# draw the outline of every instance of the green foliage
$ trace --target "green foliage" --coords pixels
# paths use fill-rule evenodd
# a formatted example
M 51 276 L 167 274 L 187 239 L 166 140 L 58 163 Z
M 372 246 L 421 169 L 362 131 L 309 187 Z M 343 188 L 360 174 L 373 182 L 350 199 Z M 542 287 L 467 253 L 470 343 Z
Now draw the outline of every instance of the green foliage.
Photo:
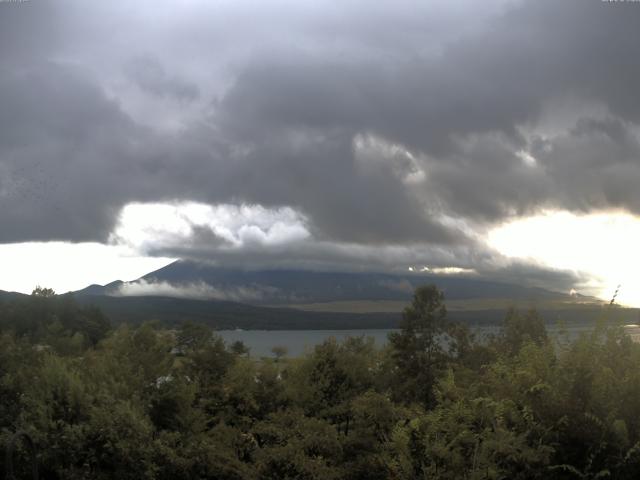
M 417 288 L 411 305 L 404 309 L 400 332 L 390 334 L 389 340 L 393 350 L 393 355 L 398 371 L 400 380 L 397 390 L 400 398 L 408 399 L 421 402 L 427 406 L 432 406 L 434 402 L 433 387 L 439 372 L 446 362 L 446 355 L 442 339 L 447 333 L 446 309 L 444 303 L 444 294 L 433 285 L 429 285 Z
M 183 323 L 177 335 L 177 343 L 176 347 L 180 352 L 191 351 L 196 351 L 206 346 L 211 341 L 212 335 L 212 330 L 207 326 L 189 321 L 184 323 Z
M 560 346 L 551 341 L 538 314 L 509 311 L 500 332 L 488 341 L 477 341 L 464 326 L 447 321 L 442 293 L 430 286 L 418 289 L 411 305 L 405 311 L 401 330 L 391 336 L 389 346 L 378 349 L 370 338 L 356 337 L 340 342 L 330 338 L 301 357 L 251 358 L 243 345 L 227 345 L 207 327 L 186 323 L 174 332 L 148 322 L 135 328 L 123 325 L 112 331 L 100 311 L 77 306 L 72 298 L 38 288 L 30 298 L 0 304 L 0 449 L 5 450 L 11 431 L 26 430 L 37 446 L 42 479 L 205 479 L 238 480 L 278 479 L 411 480 L 421 478 L 448 479 L 633 479 L 640 469 L 640 350 L 618 326 L 604 320 L 591 332 Z
M 288 350 L 287 347 L 283 346 L 274 346 L 271 350 L 277 362 L 288 354 Z
M 255 426 L 254 434 L 260 447 L 256 455 L 257 468 L 261 478 L 273 480 L 288 479 L 298 479 L 319 480 L 340 478 L 340 473 L 337 465 L 341 458 L 342 450 L 338 432 L 328 423 L 322 420 L 306 417 L 301 410 L 292 408 L 286 411 L 271 414 L 266 421 L 261 422 Z
M 30 296 L 20 297 L 5 303 L 0 302 L 0 331 L 10 331 L 20 337 L 28 337 L 33 343 L 44 345 L 63 355 L 76 354 L 89 347 L 93 347 L 108 334 L 111 328 L 110 322 L 100 309 L 90 306 L 80 306 L 71 295 L 56 295 L 52 289 L 37 287 Z
M 506 354 L 512 356 L 517 354 L 526 343 L 533 343 L 537 345 L 542 345 L 548 342 L 547 332 L 543 320 L 535 310 L 531 310 L 524 315 L 512 308 L 507 313 L 500 335 L 495 339 L 497 349 Z
M 236 340 L 238 341 L 234 341 L 230 346 L 230 349 L 234 354 L 239 355 L 249 355 L 250 351 L 250 349 L 240 340 Z
M 31 295 L 34 297 L 46 298 L 50 298 L 55 296 L 55 291 L 52 289 L 39 286 L 36 286 Z

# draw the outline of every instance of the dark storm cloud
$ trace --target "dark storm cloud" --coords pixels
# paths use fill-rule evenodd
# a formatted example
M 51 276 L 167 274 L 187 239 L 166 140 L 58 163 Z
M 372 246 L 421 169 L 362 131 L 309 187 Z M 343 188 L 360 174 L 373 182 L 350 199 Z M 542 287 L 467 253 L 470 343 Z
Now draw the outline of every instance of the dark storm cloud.
M 274 58 L 260 59 L 247 66 L 223 101 L 222 115 L 226 128 L 241 139 L 263 139 L 289 129 L 338 129 L 350 135 L 365 131 L 432 156 L 426 166 L 431 175 L 425 190 L 434 189 L 454 214 L 493 221 L 547 207 L 566 207 L 567 196 L 590 205 L 590 185 L 565 177 L 558 178 L 540 169 L 526 167 L 515 153 L 529 148 L 525 132 L 537 123 L 543 109 L 564 96 L 576 95 L 586 102 L 600 102 L 622 121 L 634 122 L 640 112 L 636 85 L 640 80 L 640 70 L 633 60 L 640 16 L 640 8 L 619 8 L 596 2 L 538 2 L 512 8 L 483 31 L 444 46 L 441 56 L 417 58 L 412 51 L 376 62 L 367 57 L 359 61 L 328 54 L 320 59 L 293 48 Z M 610 152 L 601 152 L 609 166 L 630 155 L 638 163 L 636 151 L 620 152 L 622 146 L 608 145 Z M 587 165 L 571 165 L 573 178 L 587 178 L 593 174 Z M 627 190 L 620 193 L 635 210 L 635 192 Z M 555 154 L 553 162 L 558 165 L 573 162 Z M 600 202 L 589 206 L 599 208 L 608 206 Z
M 590 275 L 586 273 L 554 269 L 521 261 L 515 260 L 498 266 L 489 264 L 478 270 L 478 273 L 482 276 L 499 282 L 520 284 L 541 287 L 547 290 L 569 293 L 570 290 L 574 288 L 579 291 L 588 291 L 588 283 L 590 279 Z
M 212 143 L 203 147 L 195 134 L 186 141 L 171 135 L 161 135 L 133 121 L 119 106 L 117 101 L 108 97 L 90 72 L 72 65 L 44 62 L 28 69 L 14 71 L 0 68 L 0 147 L 0 198 L 2 202 L 0 242 L 41 240 L 105 241 L 122 206 L 131 201 L 162 201 L 185 196 L 185 189 L 192 189 L 203 200 L 208 178 L 199 177 L 197 166 L 205 162 L 210 163 L 216 159 L 208 150 Z M 189 158 L 189 168 L 180 169 L 182 156 Z
M 124 168 L 122 156 L 112 155 L 119 149 L 111 142 L 126 143 L 134 126 L 124 117 L 113 102 L 108 101 L 94 83 L 86 81 L 79 72 L 52 64 L 45 63 L 27 70 L 14 70 L 0 67 L 0 138 L 1 158 L 0 196 L 2 203 L 0 241 L 62 239 L 87 240 L 100 238 L 108 233 L 115 210 L 109 211 L 110 206 L 115 208 L 117 204 L 113 197 L 119 189 L 117 183 L 102 184 L 110 179 L 100 174 Z
M 345 259 L 359 248 L 394 245 L 409 252 L 424 244 L 423 257 L 463 267 L 490 264 L 493 255 L 455 222 L 461 222 L 479 230 L 547 207 L 585 211 L 614 207 L 640 212 L 639 180 L 640 64 L 636 61 L 640 19 L 638 4 L 593 1 L 463 2 L 324 3 L 250 2 L 167 4 L 152 2 L 95 4 L 70 0 L 59 2 L 0 3 L 0 225 L 0 242 L 55 239 L 106 241 L 123 206 L 129 203 L 190 200 L 208 203 L 251 203 L 270 207 L 289 206 L 306 215 L 314 241 L 298 253 L 314 264 Z M 191 251 L 206 254 L 210 235 L 199 231 L 190 245 Z M 405 261 L 411 256 L 398 255 L 381 264 Z

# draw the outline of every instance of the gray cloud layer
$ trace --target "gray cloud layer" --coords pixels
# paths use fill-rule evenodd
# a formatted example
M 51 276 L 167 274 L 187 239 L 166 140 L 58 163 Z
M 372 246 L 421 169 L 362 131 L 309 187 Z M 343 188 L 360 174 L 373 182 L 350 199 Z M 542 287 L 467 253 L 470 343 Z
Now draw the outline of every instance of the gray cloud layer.
M 426 259 L 472 267 L 490 255 L 467 231 L 442 218 L 456 219 L 477 232 L 511 218 L 552 207 L 585 211 L 614 207 L 640 212 L 639 180 L 640 68 L 636 53 L 640 39 L 640 8 L 637 4 L 591 1 L 481 2 L 363 2 L 196 2 L 185 4 L 116 1 L 100 4 L 70 0 L 55 2 L 33 0 L 25 3 L 0 3 L 0 202 L 0 242 L 55 239 L 107 241 L 121 208 L 128 203 L 191 200 L 207 203 L 254 203 L 269 207 L 288 206 L 306 215 L 315 242 L 299 255 L 320 262 L 352 248 L 392 245 L 409 249 L 422 244 Z M 183 255 L 211 255 L 205 231 Z

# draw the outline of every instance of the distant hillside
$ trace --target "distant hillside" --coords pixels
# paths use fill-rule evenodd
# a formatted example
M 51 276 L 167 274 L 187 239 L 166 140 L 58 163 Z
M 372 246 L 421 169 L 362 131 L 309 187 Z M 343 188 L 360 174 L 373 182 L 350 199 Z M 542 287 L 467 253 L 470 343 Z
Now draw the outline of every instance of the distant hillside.
M 400 317 L 398 313 L 338 313 L 310 312 L 284 308 L 274 308 L 255 306 L 232 302 L 195 300 L 152 296 L 124 297 L 116 297 L 100 295 L 80 295 L 76 297 L 80 303 L 98 306 L 114 323 L 128 322 L 137 323 L 155 320 L 167 325 L 176 325 L 186 320 L 203 323 L 217 329 L 263 329 L 267 330 L 290 329 L 350 329 L 397 328 Z
M 9 292 L 0 290 L 0 301 L 6 301 L 18 298 L 22 296 L 24 296 L 25 295 L 20 293 L 14 292 Z
M 233 302 L 196 300 L 161 297 L 117 297 L 84 295 L 77 298 L 79 302 L 97 306 L 115 323 L 125 322 L 134 323 L 155 320 L 167 325 L 176 325 L 185 320 L 189 320 L 205 324 L 217 329 L 236 329 L 273 330 L 290 329 L 300 330 L 397 328 L 401 316 L 400 312 L 366 313 L 324 312 L 304 311 L 291 308 L 274 308 L 248 305 Z M 639 310 L 616 308 L 610 313 L 606 307 L 589 306 L 561 309 L 543 308 L 538 311 L 547 323 L 553 324 L 560 320 L 567 323 L 592 323 L 603 315 L 629 323 L 637 321 Z M 472 324 L 498 325 L 504 320 L 506 312 L 504 308 L 477 310 L 450 310 L 448 316 L 451 320 Z

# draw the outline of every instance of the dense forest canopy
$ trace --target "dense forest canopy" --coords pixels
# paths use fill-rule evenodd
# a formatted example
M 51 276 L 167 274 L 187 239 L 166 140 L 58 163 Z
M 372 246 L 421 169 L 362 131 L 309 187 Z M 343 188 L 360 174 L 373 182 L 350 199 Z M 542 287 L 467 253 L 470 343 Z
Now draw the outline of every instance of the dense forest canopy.
M 501 331 L 490 339 L 476 339 L 465 326 L 448 320 L 443 295 L 435 286 L 418 287 L 411 304 L 404 311 L 401 328 L 383 348 L 364 337 L 325 341 L 303 357 L 289 358 L 285 349 L 274 350 L 274 358 L 254 358 L 243 344 L 226 345 L 209 327 L 188 322 L 173 331 L 155 324 L 113 326 L 98 309 L 78 305 L 71 296 L 56 296 L 48 289 L 37 289 L 30 297 L 0 302 L 0 447 L 4 452 L 14 431 L 26 431 L 36 446 L 41 479 L 419 479 L 507 479 L 636 478 L 640 465 L 640 349 L 614 321 L 615 308 L 588 333 L 573 341 L 547 335 L 543 321 L 535 312 L 508 311 Z M 23 450 L 15 453 L 17 473 L 26 475 L 29 465 Z

